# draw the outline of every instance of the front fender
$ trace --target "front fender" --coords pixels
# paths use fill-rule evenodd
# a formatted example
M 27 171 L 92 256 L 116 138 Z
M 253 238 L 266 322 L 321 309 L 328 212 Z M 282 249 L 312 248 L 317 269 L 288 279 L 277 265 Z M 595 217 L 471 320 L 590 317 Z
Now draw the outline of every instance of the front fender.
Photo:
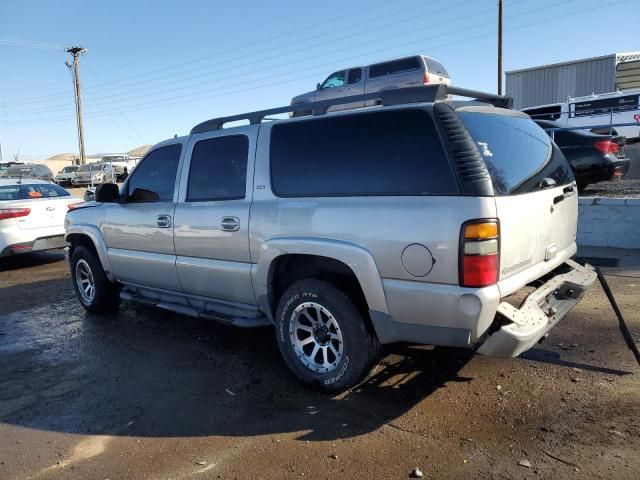
M 93 225 L 79 224 L 72 224 L 65 227 L 65 240 L 70 243 L 69 240 L 72 235 L 81 235 L 89 238 L 92 242 L 95 248 L 104 271 L 107 277 L 110 281 L 115 281 L 110 265 L 107 253 L 106 243 L 102 234 L 98 227 Z
M 358 280 L 368 305 L 370 311 L 377 311 L 388 315 L 388 309 L 381 278 L 372 255 L 364 248 L 354 244 L 338 240 L 317 238 L 289 237 L 280 237 L 263 242 L 261 246 L 258 262 L 253 272 L 253 281 L 257 299 L 263 312 L 273 320 L 268 296 L 270 267 L 279 256 L 290 254 L 303 254 L 327 257 L 342 262 L 352 270 Z

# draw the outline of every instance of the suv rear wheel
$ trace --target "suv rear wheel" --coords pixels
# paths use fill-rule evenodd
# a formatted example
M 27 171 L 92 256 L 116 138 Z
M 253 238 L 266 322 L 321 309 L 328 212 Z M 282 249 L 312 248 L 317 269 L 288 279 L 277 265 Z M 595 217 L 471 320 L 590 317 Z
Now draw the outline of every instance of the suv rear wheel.
M 288 367 L 304 383 L 316 386 L 328 391 L 340 391 L 353 386 L 369 372 L 379 355 L 380 345 L 376 337 L 368 328 L 361 313 L 348 295 L 330 283 L 315 279 L 305 279 L 295 283 L 286 290 L 279 302 L 276 317 L 277 338 L 280 350 Z
M 108 279 L 95 252 L 83 245 L 79 245 L 73 249 L 70 265 L 73 285 L 81 305 L 88 311 L 92 313 L 104 313 L 111 312 L 117 309 L 119 302 L 119 287 Z

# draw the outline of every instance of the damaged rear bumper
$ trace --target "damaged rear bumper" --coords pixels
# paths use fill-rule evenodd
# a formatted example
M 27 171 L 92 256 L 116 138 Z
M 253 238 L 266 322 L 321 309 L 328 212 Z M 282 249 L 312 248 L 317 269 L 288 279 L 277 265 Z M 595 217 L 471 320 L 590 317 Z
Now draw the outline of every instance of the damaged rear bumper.
M 593 284 L 597 277 L 596 272 L 588 266 L 582 266 L 573 261 L 567 260 L 564 265 L 570 269 L 564 273 L 557 274 L 528 296 L 519 309 L 506 302 L 501 302 L 498 308 L 495 323 L 496 327 L 487 337 L 477 350 L 481 354 L 497 357 L 515 357 L 529 349 L 539 342 L 579 301 L 589 287 Z

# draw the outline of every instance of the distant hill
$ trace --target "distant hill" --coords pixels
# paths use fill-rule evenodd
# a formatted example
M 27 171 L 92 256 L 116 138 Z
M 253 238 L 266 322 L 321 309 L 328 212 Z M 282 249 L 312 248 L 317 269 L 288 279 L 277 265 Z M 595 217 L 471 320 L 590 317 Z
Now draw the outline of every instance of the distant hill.
M 147 152 L 152 146 L 153 145 L 144 145 L 133 149 L 126 153 L 130 156 L 135 157 L 140 157 L 144 156 Z
M 46 161 L 59 162 L 67 162 L 71 163 L 74 159 L 79 158 L 79 153 L 61 153 L 52 156 L 46 159 Z M 145 155 L 152 145 L 142 145 L 127 152 L 127 155 L 134 157 L 141 157 Z M 86 154 L 86 158 L 92 158 L 101 157 L 101 154 Z

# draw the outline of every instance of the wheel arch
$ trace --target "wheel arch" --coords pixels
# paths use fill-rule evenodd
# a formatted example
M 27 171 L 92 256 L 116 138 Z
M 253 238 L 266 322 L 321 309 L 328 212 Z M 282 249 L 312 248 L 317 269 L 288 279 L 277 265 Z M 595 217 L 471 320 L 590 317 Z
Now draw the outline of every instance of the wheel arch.
M 263 312 L 273 321 L 279 297 L 290 284 L 298 280 L 313 277 L 338 279 L 338 284 L 352 295 L 356 301 L 369 311 L 374 311 L 388 314 L 387 306 L 381 277 L 371 254 L 365 249 L 357 245 L 333 239 L 311 239 L 295 237 L 271 239 L 263 243 L 253 279 L 257 298 Z M 277 277 L 286 273 L 286 278 L 283 282 Z M 355 284 L 347 285 L 346 280 L 355 280 Z
M 65 240 L 70 244 L 69 258 L 71 258 L 74 248 L 80 244 L 92 249 L 96 253 L 98 258 L 107 277 L 110 281 L 115 281 L 111 270 L 106 247 L 103 236 L 97 227 L 89 226 L 83 226 L 80 228 L 76 224 L 67 229 L 65 236 Z

